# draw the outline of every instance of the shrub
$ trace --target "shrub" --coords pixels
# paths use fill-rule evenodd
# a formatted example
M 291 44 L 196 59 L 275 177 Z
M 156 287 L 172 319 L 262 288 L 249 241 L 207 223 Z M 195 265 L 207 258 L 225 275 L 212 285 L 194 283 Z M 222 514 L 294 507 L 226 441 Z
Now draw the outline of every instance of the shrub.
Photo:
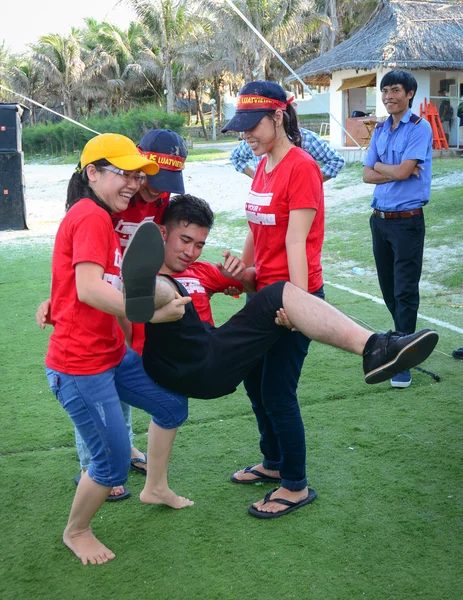
M 183 134 L 184 116 L 177 114 L 169 114 L 156 107 L 144 107 L 104 117 L 91 117 L 85 120 L 81 120 L 82 124 L 101 133 L 119 133 L 128 137 L 137 143 L 144 133 L 153 128 L 171 129 L 179 134 Z M 59 123 L 55 124 L 43 123 L 33 126 L 25 126 L 22 133 L 22 143 L 24 152 L 28 154 L 39 154 L 62 155 L 81 151 L 85 145 L 95 134 L 64 119 Z

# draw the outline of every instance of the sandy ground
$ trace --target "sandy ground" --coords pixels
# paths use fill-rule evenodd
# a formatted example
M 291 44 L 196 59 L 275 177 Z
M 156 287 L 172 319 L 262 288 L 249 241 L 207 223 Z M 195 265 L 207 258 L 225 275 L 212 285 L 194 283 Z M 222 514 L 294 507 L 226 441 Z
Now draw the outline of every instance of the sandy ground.
M 74 165 L 53 165 L 29 164 L 25 167 L 27 224 L 30 230 L 22 231 L 0 231 L 0 242 L 12 241 L 26 237 L 32 238 L 42 236 L 54 235 L 60 222 L 64 215 L 64 206 L 68 181 L 74 169 Z M 215 212 L 228 212 L 243 216 L 245 203 L 251 180 L 247 177 L 236 172 L 227 160 L 216 160 L 218 161 L 188 163 L 184 174 L 186 191 L 207 200 Z M 372 186 L 360 182 L 352 184 L 352 175 L 344 177 L 342 172 L 336 180 L 325 183 L 325 202 L 327 211 L 331 208 L 348 213 L 352 210 L 358 210 L 352 203 L 355 199 L 371 196 Z M 444 179 L 445 186 L 463 184 L 463 172 Z M 433 186 L 440 187 L 444 182 L 437 179 L 433 181 Z M 338 188 L 344 183 L 343 189 Z
M 74 165 L 52 165 L 31 164 L 25 165 L 26 205 L 28 231 L 0 231 L 0 241 L 11 241 L 17 238 L 55 234 L 60 221 L 63 217 L 67 185 L 74 169 Z M 236 172 L 229 162 L 225 160 L 208 162 L 200 162 L 188 164 L 184 174 L 186 191 L 207 200 L 215 212 L 229 212 L 244 216 L 244 207 L 251 181 L 248 177 Z M 346 200 L 368 195 L 372 188 L 362 183 L 339 190 L 335 190 L 331 181 L 325 185 L 326 206 L 345 204 Z

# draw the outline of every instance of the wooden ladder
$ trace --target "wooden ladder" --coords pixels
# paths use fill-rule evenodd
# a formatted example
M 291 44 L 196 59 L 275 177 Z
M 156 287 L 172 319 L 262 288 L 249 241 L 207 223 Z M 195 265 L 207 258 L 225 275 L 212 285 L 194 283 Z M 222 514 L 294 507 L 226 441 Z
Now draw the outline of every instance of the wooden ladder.
M 424 98 L 424 103 L 420 103 L 420 117 L 424 117 L 431 125 L 433 136 L 433 149 L 449 149 L 447 139 L 443 130 L 442 123 L 440 119 L 439 113 L 435 105 L 431 102 L 428 103 L 426 98 Z

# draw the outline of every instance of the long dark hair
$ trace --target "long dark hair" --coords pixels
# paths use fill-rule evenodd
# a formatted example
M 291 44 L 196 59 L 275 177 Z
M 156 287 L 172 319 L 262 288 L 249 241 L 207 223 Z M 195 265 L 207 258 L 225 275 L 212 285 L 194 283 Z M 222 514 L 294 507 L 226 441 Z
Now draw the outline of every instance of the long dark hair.
M 286 108 L 286 111 L 283 111 L 283 126 L 286 134 L 290 141 L 296 146 L 301 147 L 302 140 L 299 128 L 298 116 L 294 107 L 289 103 Z M 269 111 L 266 116 L 270 117 L 274 122 L 274 117 L 275 111 Z
M 66 212 L 76 203 L 83 198 L 88 198 L 94 201 L 99 206 L 111 214 L 111 211 L 107 204 L 100 200 L 91 187 L 89 181 L 85 167 L 82 171 L 79 164 L 76 170 L 73 174 L 69 182 L 67 192 L 67 198 L 65 208 Z M 100 171 L 101 167 L 110 165 L 111 163 L 105 159 L 102 159 L 92 162 L 96 169 Z

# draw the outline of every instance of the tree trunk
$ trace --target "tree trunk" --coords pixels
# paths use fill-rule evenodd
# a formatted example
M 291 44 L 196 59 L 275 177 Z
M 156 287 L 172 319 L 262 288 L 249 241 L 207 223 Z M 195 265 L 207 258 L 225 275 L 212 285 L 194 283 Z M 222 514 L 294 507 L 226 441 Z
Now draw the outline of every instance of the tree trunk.
M 334 48 L 339 28 L 339 23 L 337 15 L 336 0 L 326 0 L 324 12 L 324 17 L 328 20 L 323 24 L 322 29 L 320 43 L 320 56 L 325 52 Z
M 192 122 L 191 102 L 191 89 L 188 89 L 188 126 L 191 126 Z
M 256 59 L 257 63 L 252 73 L 254 79 L 261 80 L 265 80 L 266 76 L 265 72 L 266 68 L 267 57 L 264 52 L 259 53 L 256 49 Z
M 173 80 L 173 75 L 171 62 L 168 58 L 166 62 L 165 73 L 165 81 L 167 92 L 167 112 L 171 114 L 175 112 L 175 94 Z
M 200 117 L 202 128 L 204 134 L 205 140 L 209 140 L 208 134 L 207 131 L 204 120 L 204 117 L 202 109 L 202 94 L 200 86 L 198 86 L 196 96 L 198 111 L 198 113 Z
M 329 49 L 333 49 L 336 42 L 336 38 L 338 34 L 339 27 L 339 23 L 337 15 L 337 11 L 336 0 L 329 0 L 330 8 L 331 30 L 330 40 L 330 44 Z
M 220 90 L 220 77 L 216 76 L 214 76 L 213 81 L 214 95 L 216 102 L 216 108 L 217 116 L 219 124 L 222 122 L 222 106 Z

